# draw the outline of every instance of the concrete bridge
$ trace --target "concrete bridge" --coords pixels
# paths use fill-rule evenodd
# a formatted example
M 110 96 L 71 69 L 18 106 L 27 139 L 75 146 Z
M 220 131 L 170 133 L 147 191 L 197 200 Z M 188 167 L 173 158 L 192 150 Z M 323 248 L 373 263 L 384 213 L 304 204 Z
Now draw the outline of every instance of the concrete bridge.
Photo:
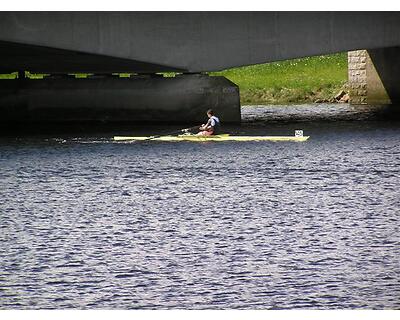
M 200 121 L 204 116 L 204 110 L 213 107 L 228 122 L 240 122 L 240 107 L 238 87 L 223 77 L 209 77 L 201 73 L 235 67 L 315 55 L 363 49 L 367 49 L 376 72 L 392 102 L 397 103 L 400 99 L 398 82 L 400 71 L 400 12 L 1 12 L 0 17 L 0 72 L 28 71 L 53 75 L 43 80 L 1 80 L 0 85 L 0 109 L 3 121 L 75 121 L 79 120 L 124 121 L 170 121 L 183 122 Z M 65 75 L 78 72 L 91 73 L 96 75 L 87 79 L 74 79 Z M 136 73 L 135 77 L 123 79 L 110 75 L 121 72 Z M 178 72 L 183 74 L 169 79 L 155 74 L 161 72 Z

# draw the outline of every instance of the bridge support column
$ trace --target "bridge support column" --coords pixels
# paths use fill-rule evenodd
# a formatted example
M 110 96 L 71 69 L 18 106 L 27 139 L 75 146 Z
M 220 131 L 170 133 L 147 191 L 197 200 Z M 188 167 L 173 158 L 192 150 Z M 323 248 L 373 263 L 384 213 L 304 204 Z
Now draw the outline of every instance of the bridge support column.
M 189 123 L 194 124 L 203 122 L 208 108 L 212 108 L 224 123 L 239 123 L 241 119 L 239 89 L 235 84 L 223 77 L 215 77 L 199 74 L 186 74 L 173 77 L 153 77 L 145 75 L 130 78 L 96 77 L 83 79 L 67 78 L 27 79 L 23 82 L 12 80 L 0 80 L 0 120 L 3 124 L 22 123 L 54 123 L 99 122 L 162 123 L 166 124 L 181 123 Z
M 363 50 L 353 51 L 348 53 L 349 78 L 350 94 L 350 103 L 355 104 L 367 104 L 371 105 L 394 104 L 400 104 L 400 47 L 387 48 L 368 50 Z

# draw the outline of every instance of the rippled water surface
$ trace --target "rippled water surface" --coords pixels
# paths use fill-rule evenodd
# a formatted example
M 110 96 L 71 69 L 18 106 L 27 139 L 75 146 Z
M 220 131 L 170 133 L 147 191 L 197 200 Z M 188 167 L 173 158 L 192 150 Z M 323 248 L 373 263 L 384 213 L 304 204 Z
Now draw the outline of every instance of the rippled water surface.
M 112 143 L 112 134 L 79 136 L 38 136 L 0 139 L 0 309 L 55 308 L 230 309 L 234 308 L 249 309 L 311 308 L 316 309 L 357 308 L 400 308 L 400 200 L 399 196 L 400 122 L 377 121 L 347 121 L 334 123 L 322 122 L 241 126 L 233 130 L 241 134 L 293 134 L 295 129 L 302 129 L 312 138 L 304 143 L 238 142 L 210 143 L 166 143 L 160 142 Z

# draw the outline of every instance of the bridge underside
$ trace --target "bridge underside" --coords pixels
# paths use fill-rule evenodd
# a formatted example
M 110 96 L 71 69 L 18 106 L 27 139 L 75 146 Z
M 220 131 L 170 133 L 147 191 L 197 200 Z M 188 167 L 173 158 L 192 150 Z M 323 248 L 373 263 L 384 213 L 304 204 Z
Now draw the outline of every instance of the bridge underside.
M 184 122 L 197 121 L 207 108 L 214 107 L 226 115 L 225 122 L 240 122 L 240 106 L 238 88 L 228 81 L 202 76 L 195 82 L 190 74 L 222 70 L 228 68 L 308 56 L 362 49 L 367 49 L 376 63 L 383 85 L 396 102 L 399 95 L 399 73 L 390 72 L 390 66 L 398 61 L 399 57 L 384 48 L 400 47 L 400 12 L 0 12 L 0 72 L 29 71 L 35 73 L 47 73 L 61 76 L 40 80 L 19 79 L 8 85 L 10 80 L 1 80 L 0 85 L 0 111 L 3 121 L 30 121 L 44 119 L 49 111 L 53 116 L 51 121 L 73 119 L 72 113 L 79 114 L 78 110 L 85 110 L 99 121 L 112 121 L 122 118 L 131 121 L 170 122 L 178 111 Z M 130 73 L 145 75 L 167 72 L 184 73 L 179 78 L 173 79 L 158 77 L 136 78 L 131 81 L 115 78 L 67 79 L 63 74 L 80 72 L 97 74 Z M 57 91 L 64 104 L 75 105 L 78 109 L 64 108 L 55 113 L 54 108 L 62 103 L 53 94 Z M 147 112 L 150 116 L 139 116 Z M 171 100 L 176 107 L 170 107 Z
M 135 71 L 145 70 L 153 72 L 179 70 L 190 72 L 202 72 L 222 70 L 228 68 L 307 56 L 362 49 L 374 49 L 387 47 L 400 46 L 400 12 L 0 12 L 0 41 L 6 42 L 1 49 L 6 50 L 7 44 L 13 43 L 11 51 L 21 51 L 17 44 L 67 50 L 71 53 L 92 54 L 98 56 L 126 59 L 126 70 Z M 63 61 L 59 60 L 59 68 L 77 67 L 68 71 L 96 72 L 101 69 L 97 63 L 92 65 L 82 56 L 82 63 L 64 66 Z M 38 48 L 26 47 L 24 56 L 27 62 L 27 68 L 37 56 Z M 38 67 L 54 70 L 52 60 L 43 61 Z M 44 54 L 56 55 L 63 54 L 72 59 L 72 55 L 61 52 L 52 52 L 48 51 Z M 14 59 L 22 61 L 17 54 Z M 123 67 L 122 61 L 116 67 Z M 128 64 L 127 60 L 132 60 L 132 64 Z
M 173 67 L 129 59 L 118 58 L 81 52 L 33 45 L 0 41 L 0 72 L 6 73 L 21 70 L 28 70 L 34 73 L 39 73 L 64 74 L 74 72 L 90 72 L 103 74 L 108 73 L 151 73 L 164 72 L 167 70 L 171 72 L 185 72 L 186 70 Z

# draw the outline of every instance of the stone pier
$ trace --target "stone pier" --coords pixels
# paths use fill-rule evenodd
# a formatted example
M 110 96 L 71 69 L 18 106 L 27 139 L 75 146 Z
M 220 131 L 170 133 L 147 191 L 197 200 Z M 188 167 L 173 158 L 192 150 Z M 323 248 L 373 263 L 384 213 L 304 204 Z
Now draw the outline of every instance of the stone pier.
M 348 71 L 350 95 L 350 103 L 355 105 L 360 104 L 377 105 L 396 104 L 400 104 L 400 47 L 391 47 L 387 48 L 364 50 L 352 51 L 348 53 Z
M 29 79 L 5 80 L 0 80 L 0 124 L 64 123 L 89 122 L 111 123 L 115 122 L 136 123 L 161 123 L 165 124 L 184 123 L 202 123 L 206 115 L 206 111 L 212 107 L 225 123 L 240 123 L 241 119 L 240 108 L 239 87 L 224 77 L 199 74 L 183 74 L 172 77 L 166 77 L 155 75 L 140 75 L 129 78 L 122 78 L 107 76 L 93 76 L 88 78 L 78 79 L 66 76 L 53 76 L 38 80 Z

